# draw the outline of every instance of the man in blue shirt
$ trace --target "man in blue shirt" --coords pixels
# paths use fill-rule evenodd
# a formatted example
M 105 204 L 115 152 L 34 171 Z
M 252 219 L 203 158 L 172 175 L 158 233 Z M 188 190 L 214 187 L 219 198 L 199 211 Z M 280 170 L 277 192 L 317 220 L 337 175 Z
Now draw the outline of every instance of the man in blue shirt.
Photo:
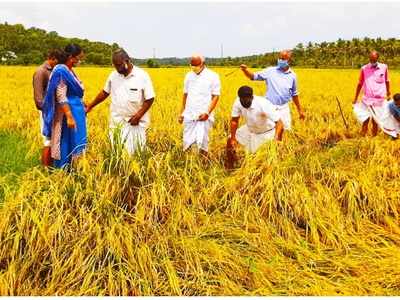
M 392 116 L 400 123 L 400 94 L 398 93 L 393 96 L 393 101 L 390 101 L 389 104 L 389 110 Z
M 265 81 L 267 86 L 266 99 L 273 104 L 276 110 L 284 124 L 284 130 L 291 130 L 291 117 L 290 113 L 289 102 L 293 99 L 299 114 L 300 119 L 304 120 L 305 115 L 299 101 L 297 86 L 297 75 L 290 69 L 289 65 L 291 57 L 291 53 L 288 51 L 281 51 L 279 57 L 277 66 L 272 66 L 258 72 L 253 73 L 253 72 L 249 70 L 247 66 L 243 64 L 240 67 L 246 77 L 252 80 Z

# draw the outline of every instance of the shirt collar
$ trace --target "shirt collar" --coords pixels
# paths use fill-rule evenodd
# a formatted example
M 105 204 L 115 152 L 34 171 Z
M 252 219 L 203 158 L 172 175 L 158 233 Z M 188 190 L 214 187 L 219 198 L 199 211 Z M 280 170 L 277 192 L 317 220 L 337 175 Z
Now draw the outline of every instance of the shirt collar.
M 206 71 L 207 67 L 205 65 L 204 67 L 200 73 L 198 74 L 193 71 L 192 71 L 196 76 L 200 76 Z
M 44 63 L 44 67 L 48 70 L 51 71 L 53 69 L 46 60 Z
M 286 74 L 292 73 L 292 71 L 290 67 L 289 68 L 288 70 L 284 71 L 282 71 L 277 65 L 276 69 L 280 72 Z
M 380 63 L 378 62 L 376 67 L 373 67 L 371 63 L 368 63 L 368 67 L 372 69 L 379 69 L 380 67 Z
M 131 71 L 127 76 L 124 76 L 124 75 L 117 72 L 121 77 L 127 79 L 131 77 L 134 77 L 136 72 L 135 71 L 136 67 L 134 64 Z

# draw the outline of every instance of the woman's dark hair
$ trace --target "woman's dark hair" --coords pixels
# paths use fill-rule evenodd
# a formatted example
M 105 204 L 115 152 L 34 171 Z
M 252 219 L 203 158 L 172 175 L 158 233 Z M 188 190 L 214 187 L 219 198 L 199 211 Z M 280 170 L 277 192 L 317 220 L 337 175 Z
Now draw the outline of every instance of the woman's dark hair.
M 69 56 L 64 50 L 60 49 L 57 53 L 55 57 L 57 60 L 57 64 L 65 64 Z
M 400 101 L 400 93 L 396 93 L 393 97 L 394 101 L 396 102 Z
M 81 47 L 79 45 L 75 44 L 68 44 L 64 49 L 64 50 L 67 54 L 69 56 L 75 57 L 79 55 L 82 51 Z

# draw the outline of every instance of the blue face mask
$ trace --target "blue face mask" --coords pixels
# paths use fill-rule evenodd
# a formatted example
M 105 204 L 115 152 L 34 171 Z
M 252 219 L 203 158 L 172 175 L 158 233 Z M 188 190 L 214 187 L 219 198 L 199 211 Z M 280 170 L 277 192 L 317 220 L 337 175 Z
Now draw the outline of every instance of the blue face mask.
M 284 69 L 290 66 L 289 65 L 289 64 L 287 60 L 279 59 L 278 58 L 277 64 L 280 69 Z

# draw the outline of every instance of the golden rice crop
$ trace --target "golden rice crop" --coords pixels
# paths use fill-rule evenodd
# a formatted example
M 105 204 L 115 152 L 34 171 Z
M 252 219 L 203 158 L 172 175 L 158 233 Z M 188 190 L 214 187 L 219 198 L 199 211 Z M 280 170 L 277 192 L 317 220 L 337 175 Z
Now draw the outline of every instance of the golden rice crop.
M 240 167 L 231 173 L 224 170 L 223 160 L 231 107 L 238 87 L 244 84 L 251 85 L 260 96 L 264 93 L 265 85 L 261 82 L 249 82 L 239 71 L 225 78 L 230 69 L 216 69 L 222 80 L 222 93 L 211 138 L 209 163 L 199 159 L 195 153 L 182 153 L 181 129 L 176 119 L 181 105 L 182 83 L 186 68 L 149 70 L 157 96 L 151 111 L 152 123 L 148 135 L 149 152 L 131 159 L 119 151 L 111 149 L 107 137 L 109 100 L 89 114 L 88 123 L 90 144 L 86 156 L 80 161 L 77 172 L 47 171 L 37 164 L 17 171 L 0 173 L 0 266 L 0 295 L 400 295 L 400 218 L 399 141 L 393 141 L 381 133 L 375 138 L 360 138 L 358 132 L 360 127 L 352 116 L 351 104 L 358 75 L 357 70 L 296 70 L 299 80 L 301 101 L 308 115 L 304 123 L 299 121 L 296 111 L 292 109 L 293 131 L 284 135 L 284 144 L 266 144 L 257 154 L 244 156 Z M 14 152 L 24 159 L 38 158 L 41 143 L 37 113 L 33 105 L 31 83 L 34 67 L 0 67 L 0 133 L 19 140 L 25 148 Z M 112 68 L 82 68 L 76 69 L 86 87 L 85 100 L 93 100 Z M 335 96 L 340 98 L 350 129 L 346 131 L 337 107 Z M 400 73 L 391 71 L 393 93 L 400 78 Z M 0 152 L 15 146 L 2 142 Z

